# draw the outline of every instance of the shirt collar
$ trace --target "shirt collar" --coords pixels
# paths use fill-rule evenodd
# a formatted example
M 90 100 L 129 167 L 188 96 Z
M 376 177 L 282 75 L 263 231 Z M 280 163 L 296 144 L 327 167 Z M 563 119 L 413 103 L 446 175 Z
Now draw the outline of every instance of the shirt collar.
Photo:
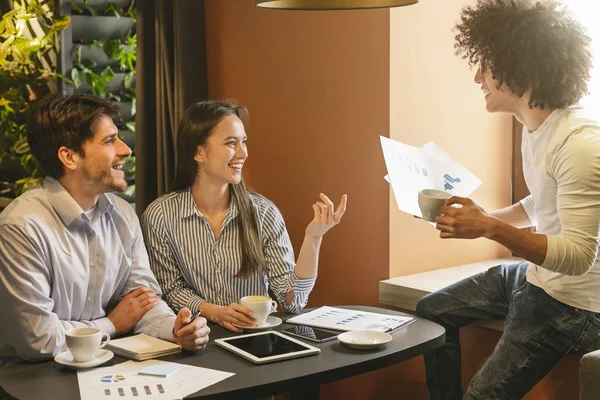
M 204 217 L 202 213 L 198 209 L 194 201 L 190 187 L 180 192 L 181 201 L 180 218 L 184 219 L 194 215 L 197 215 L 201 217 Z M 235 202 L 231 201 L 229 206 L 224 220 L 224 224 L 238 215 L 238 211 Z
M 47 195 L 47 197 L 61 219 L 66 226 L 69 226 L 74 220 L 83 215 L 86 220 L 88 219 L 84 212 L 77 202 L 73 198 L 59 181 L 51 177 L 46 177 L 42 185 L 43 188 Z M 103 215 L 107 212 L 112 212 L 114 206 L 112 201 L 106 193 L 100 195 L 96 204 L 97 208 L 97 215 Z

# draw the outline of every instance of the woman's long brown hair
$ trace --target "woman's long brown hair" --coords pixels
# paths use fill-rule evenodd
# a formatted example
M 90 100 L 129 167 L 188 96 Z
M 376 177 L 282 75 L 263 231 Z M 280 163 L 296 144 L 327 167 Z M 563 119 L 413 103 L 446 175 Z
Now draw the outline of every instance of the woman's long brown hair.
M 191 105 L 184 114 L 178 128 L 176 142 L 176 166 L 174 183 L 171 190 L 184 190 L 192 186 L 197 175 L 198 166 L 194 158 L 199 146 L 204 145 L 218 123 L 225 117 L 229 115 L 236 115 L 246 126 L 248 119 L 248 111 L 244 108 L 228 102 L 208 101 L 201 101 Z M 229 188 L 232 200 L 236 206 L 238 211 L 237 221 L 242 255 L 241 267 L 236 276 L 241 277 L 248 277 L 265 266 L 265 259 L 258 227 L 258 217 L 249 197 L 249 193 L 243 179 L 237 184 L 230 184 Z

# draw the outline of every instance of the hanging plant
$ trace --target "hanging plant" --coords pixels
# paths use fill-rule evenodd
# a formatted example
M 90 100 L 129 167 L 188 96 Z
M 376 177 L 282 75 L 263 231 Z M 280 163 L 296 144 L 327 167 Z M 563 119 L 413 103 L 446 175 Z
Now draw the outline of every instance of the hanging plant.
M 26 121 L 32 105 L 40 97 L 51 92 L 56 92 L 56 78 L 64 78 L 56 72 L 56 52 L 57 32 L 69 27 L 70 17 L 55 18 L 55 1 L 21 0 L 14 0 L 13 9 L 3 13 L 0 22 L 0 133 L 0 170 L 4 179 L 2 186 L 9 189 L 15 197 L 43 179 L 39 165 L 30 152 L 26 140 Z M 6 189 L 0 189 L 5 194 Z

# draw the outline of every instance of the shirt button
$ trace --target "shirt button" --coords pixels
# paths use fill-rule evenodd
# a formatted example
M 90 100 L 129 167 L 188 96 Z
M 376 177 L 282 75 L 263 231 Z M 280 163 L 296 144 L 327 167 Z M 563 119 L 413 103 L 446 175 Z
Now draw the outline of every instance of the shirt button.
M 87 299 L 87 301 L 91 301 L 92 300 L 91 296 L 88 296 Z

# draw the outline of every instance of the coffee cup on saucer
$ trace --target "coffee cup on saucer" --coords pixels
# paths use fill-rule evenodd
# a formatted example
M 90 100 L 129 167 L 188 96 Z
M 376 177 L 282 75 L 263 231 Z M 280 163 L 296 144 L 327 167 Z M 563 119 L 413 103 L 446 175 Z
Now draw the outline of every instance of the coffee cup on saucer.
M 265 324 L 268 315 L 272 313 L 277 311 L 277 302 L 273 300 L 267 296 L 247 296 L 240 299 L 240 304 L 251 309 L 253 312 L 252 319 L 253 317 L 256 321 L 257 326 Z
M 91 361 L 95 357 L 97 350 L 102 348 L 108 344 L 110 340 L 110 335 L 107 333 L 103 333 L 100 329 L 91 327 L 86 327 L 82 328 L 76 328 L 66 331 L 66 342 L 75 362 L 79 362 L 81 363 Z
M 444 204 L 446 200 L 453 196 L 449 193 L 442 190 L 432 189 L 424 189 L 418 192 L 418 201 L 419 207 L 421 211 L 423 219 L 431 222 L 435 222 L 435 217 L 441 215 L 440 209 Z

